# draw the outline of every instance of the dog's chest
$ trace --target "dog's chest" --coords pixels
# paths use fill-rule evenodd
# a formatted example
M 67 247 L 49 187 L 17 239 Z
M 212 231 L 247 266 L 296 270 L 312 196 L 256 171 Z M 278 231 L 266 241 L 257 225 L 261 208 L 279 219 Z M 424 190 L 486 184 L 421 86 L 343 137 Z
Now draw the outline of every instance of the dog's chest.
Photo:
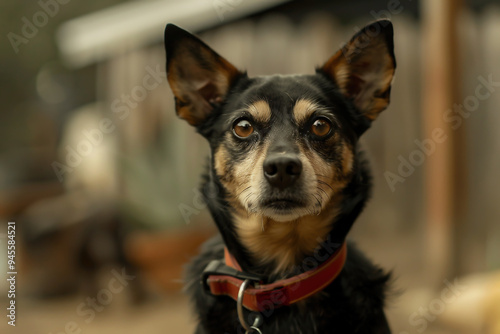
M 260 217 L 256 215 L 242 218 L 236 218 L 236 229 L 239 239 L 242 243 L 250 252 L 254 260 L 261 265 L 270 265 L 275 268 L 273 273 L 276 274 L 293 270 L 295 266 L 300 266 L 300 262 L 305 255 L 312 254 L 319 244 L 324 240 L 331 229 L 332 219 L 337 212 L 332 209 L 319 216 L 306 216 L 295 221 L 286 223 L 273 221 L 269 219 Z

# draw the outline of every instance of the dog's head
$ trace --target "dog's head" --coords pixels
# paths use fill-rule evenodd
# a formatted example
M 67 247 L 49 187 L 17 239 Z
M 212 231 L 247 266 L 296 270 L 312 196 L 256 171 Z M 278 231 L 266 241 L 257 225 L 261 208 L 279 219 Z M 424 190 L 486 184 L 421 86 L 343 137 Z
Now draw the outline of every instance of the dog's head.
M 391 84 L 396 65 L 393 50 L 393 29 L 390 21 L 382 20 L 366 26 L 312 75 L 267 76 L 250 78 L 193 35 L 173 25 L 168 25 L 165 32 L 168 80 L 175 97 L 177 114 L 193 126 L 210 142 L 213 172 L 225 189 L 227 199 L 234 208 L 247 215 L 256 214 L 279 222 L 292 221 L 304 216 L 320 214 L 342 191 L 352 177 L 356 162 L 356 143 L 359 137 L 389 104 Z

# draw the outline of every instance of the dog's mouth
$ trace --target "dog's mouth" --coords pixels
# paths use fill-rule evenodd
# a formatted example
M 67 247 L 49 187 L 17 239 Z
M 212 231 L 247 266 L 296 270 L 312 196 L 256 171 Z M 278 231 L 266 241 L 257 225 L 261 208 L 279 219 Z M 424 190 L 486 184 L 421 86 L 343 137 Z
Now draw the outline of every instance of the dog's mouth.
M 276 221 L 283 222 L 294 221 L 305 215 L 317 214 L 321 211 L 320 207 L 310 203 L 305 195 L 298 198 L 294 196 L 271 196 L 262 199 L 255 208 L 253 212 Z
M 276 221 L 283 222 L 292 221 L 297 219 L 312 212 L 308 205 L 304 200 L 293 198 L 269 198 L 271 199 L 266 199 L 260 203 L 261 214 Z
M 262 202 L 262 207 L 264 208 L 273 209 L 277 211 L 289 211 L 304 206 L 303 202 L 299 200 L 290 198 L 280 198 L 276 199 L 269 199 Z

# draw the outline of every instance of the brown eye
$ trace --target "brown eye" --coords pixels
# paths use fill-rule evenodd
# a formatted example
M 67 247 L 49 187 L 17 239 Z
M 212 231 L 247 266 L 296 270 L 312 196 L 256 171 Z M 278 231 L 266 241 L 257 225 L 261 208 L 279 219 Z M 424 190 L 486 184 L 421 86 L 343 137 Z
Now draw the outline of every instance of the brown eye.
M 323 137 L 329 134 L 331 129 L 331 122 L 328 120 L 324 118 L 320 118 L 316 120 L 315 120 L 311 127 L 311 130 L 314 135 L 319 137 Z
M 254 129 L 252 125 L 248 120 L 243 119 L 238 121 L 237 121 L 233 127 L 233 132 L 234 130 L 235 135 L 241 138 L 245 138 L 249 136 L 253 133 Z

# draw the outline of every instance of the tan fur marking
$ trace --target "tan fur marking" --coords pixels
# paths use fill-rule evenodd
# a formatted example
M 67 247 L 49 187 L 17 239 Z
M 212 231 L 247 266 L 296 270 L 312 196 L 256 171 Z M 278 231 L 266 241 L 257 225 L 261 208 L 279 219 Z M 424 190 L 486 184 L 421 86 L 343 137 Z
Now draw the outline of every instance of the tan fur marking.
M 214 159 L 215 165 L 214 167 L 217 175 L 223 179 L 226 174 L 226 165 L 230 158 L 226 148 L 222 145 L 217 148 L 217 149 L 214 155 Z
M 243 208 L 250 211 L 255 207 L 259 194 L 255 192 L 261 189 L 261 182 L 263 182 L 263 172 L 262 168 L 267 150 L 268 144 L 264 143 L 259 149 L 250 150 L 248 156 L 242 161 L 231 168 L 227 167 L 230 160 L 229 154 L 223 144 L 216 150 L 214 157 L 216 172 L 225 188 L 229 191 L 230 197 L 229 199 L 232 205 Z M 232 136 L 229 132 L 228 137 Z
M 342 153 L 342 157 L 346 164 L 341 173 L 336 173 L 334 167 L 327 163 L 315 152 L 305 149 L 301 149 L 307 157 L 314 169 L 314 172 L 317 176 L 318 182 L 317 186 L 321 188 L 320 195 L 323 197 L 328 196 L 328 199 L 334 197 L 341 192 L 341 191 L 348 183 L 350 179 L 353 161 L 353 155 L 347 144 L 343 144 Z M 323 208 L 326 202 L 323 202 Z
M 293 109 L 293 115 L 295 120 L 297 124 L 301 124 L 308 120 L 310 116 L 317 110 L 322 108 L 312 101 L 304 99 L 299 99 L 296 103 Z
M 334 183 L 336 179 L 336 176 L 334 172 L 334 167 L 329 164 L 322 159 L 316 152 L 301 147 L 300 150 L 304 153 L 312 167 L 316 176 L 317 180 L 317 186 L 324 190 L 319 192 L 322 196 L 326 196 L 324 193 L 325 191 L 329 198 L 333 195 L 332 192 L 338 190 L 334 187 Z M 327 185 L 323 183 L 329 184 Z
M 243 243 L 256 259 L 262 264 L 274 263 L 275 267 L 274 273 L 283 272 L 287 270 L 291 270 L 294 266 L 299 265 L 303 255 L 312 254 L 314 250 L 326 237 L 331 228 L 331 222 L 338 212 L 334 203 L 332 204 L 318 216 L 309 215 L 290 222 L 277 222 L 265 217 L 258 215 L 252 215 L 248 217 L 242 216 L 236 217 L 237 232 Z
M 269 122 L 271 117 L 271 110 L 269 105 L 266 101 L 262 100 L 250 104 L 248 107 L 248 110 L 255 120 L 265 123 Z
M 342 155 L 342 161 L 343 173 L 347 175 L 351 173 L 353 168 L 354 156 L 352 151 L 350 147 L 345 143 L 343 144 Z

